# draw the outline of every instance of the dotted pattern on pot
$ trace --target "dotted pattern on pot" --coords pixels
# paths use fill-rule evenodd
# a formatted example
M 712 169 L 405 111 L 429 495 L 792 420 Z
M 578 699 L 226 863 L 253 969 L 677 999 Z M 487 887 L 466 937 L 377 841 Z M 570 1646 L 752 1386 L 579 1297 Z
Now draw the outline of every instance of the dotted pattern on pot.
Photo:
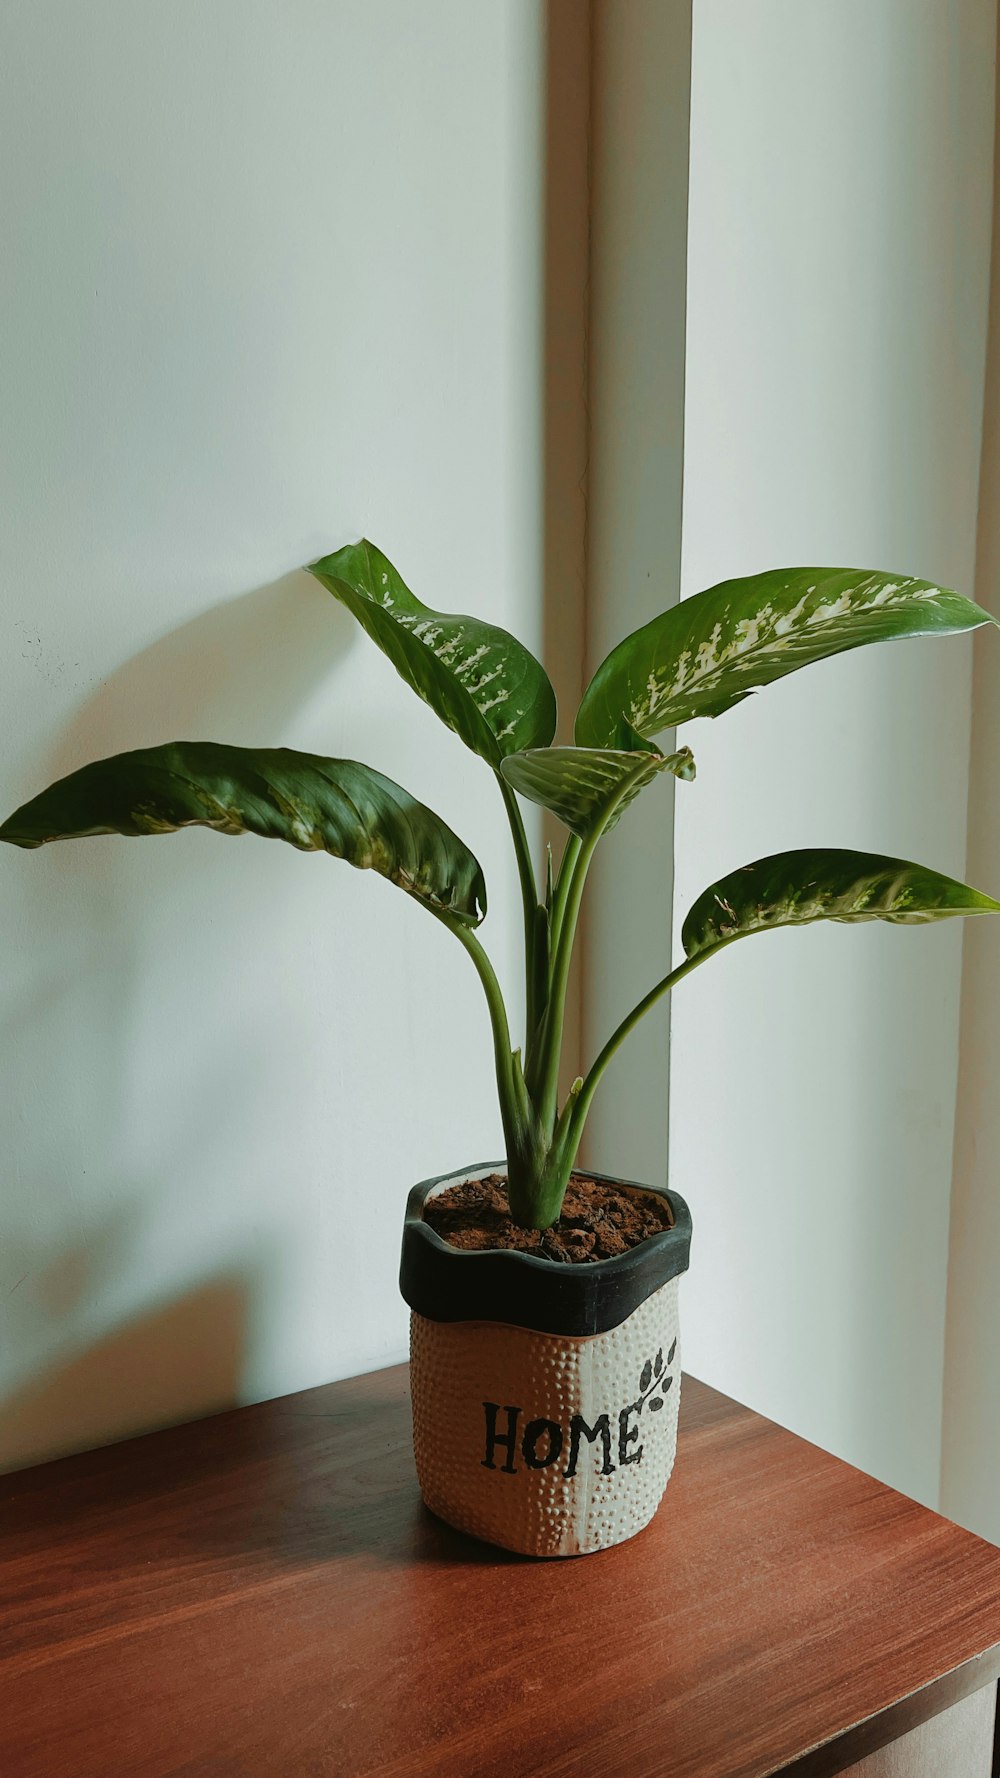
M 515 1551 L 546 1557 L 589 1553 L 625 1540 L 649 1523 L 661 1499 L 674 1463 L 680 1388 L 677 1278 L 658 1289 L 620 1326 L 594 1337 L 575 1339 L 492 1322 L 437 1322 L 411 1315 L 411 1385 L 415 1458 L 422 1495 L 430 1510 L 459 1529 Z

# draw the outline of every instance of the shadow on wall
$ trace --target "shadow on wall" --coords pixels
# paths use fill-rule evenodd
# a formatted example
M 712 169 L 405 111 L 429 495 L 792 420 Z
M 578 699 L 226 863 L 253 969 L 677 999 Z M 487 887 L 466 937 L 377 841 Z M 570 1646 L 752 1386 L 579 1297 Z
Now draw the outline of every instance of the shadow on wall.
M 276 582 L 220 604 L 159 639 L 111 675 L 72 721 L 48 763 L 51 776 L 61 775 L 102 754 L 179 739 L 211 739 L 251 745 L 278 745 L 276 734 L 347 651 L 356 632 L 349 616 L 312 577 L 297 571 Z
M 236 1402 L 252 1315 L 248 1276 L 229 1277 L 228 1255 L 245 1245 L 245 1227 L 212 1225 L 212 1241 L 227 1254 L 226 1277 L 209 1285 L 190 1276 L 196 1242 L 158 1240 L 157 1220 L 185 1214 L 172 1204 L 188 1143 L 206 1165 L 226 1137 L 215 1108 L 231 1101 L 234 1078 L 250 1106 L 265 1056 L 237 1023 L 223 1051 L 188 1028 L 181 1056 L 164 1055 L 159 1129 L 147 1101 L 149 966 L 176 937 L 167 915 L 194 899 L 207 907 L 230 844 L 199 834 L 159 845 L 102 839 L 10 858 L 5 874 L 6 919 L 17 938 L 9 960 L 9 1012 L 0 1033 L 0 1467 L 8 1468 Z M 9 788 L 26 796 L 93 757 L 179 738 L 281 745 L 289 722 L 343 657 L 354 634 L 350 619 L 310 577 L 298 573 L 213 608 L 160 639 L 111 675 L 77 713 L 29 783 Z
M 246 1279 L 222 1278 L 189 1290 L 172 1302 L 138 1315 L 63 1363 L 48 1366 L 12 1393 L 0 1407 L 0 1471 L 105 1444 L 142 1432 L 199 1417 L 232 1406 L 238 1398 L 245 1348 L 249 1291 Z

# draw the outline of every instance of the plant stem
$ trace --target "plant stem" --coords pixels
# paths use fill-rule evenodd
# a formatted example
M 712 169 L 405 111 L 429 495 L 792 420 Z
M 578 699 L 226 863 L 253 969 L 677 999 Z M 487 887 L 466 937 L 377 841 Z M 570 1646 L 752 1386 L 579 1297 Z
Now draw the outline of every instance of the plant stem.
M 570 833 L 567 837 L 559 867 L 553 894 L 550 940 L 554 955 L 565 916 L 566 902 L 572 877 L 583 843 L 577 835 Z
M 495 774 L 506 809 L 517 862 L 522 899 L 525 953 L 526 1051 L 530 1047 L 542 1009 L 538 1004 L 538 972 L 536 966 L 538 896 L 536 879 L 523 819 L 516 795 L 500 771 L 496 769 Z
M 493 1034 L 497 1083 L 505 1129 L 510 1115 L 523 1116 L 522 1094 L 518 1092 L 514 1056 L 511 1049 L 509 1025 L 503 994 L 488 955 L 472 929 L 455 916 L 443 910 L 431 908 L 436 918 L 457 938 L 469 955 L 479 975 L 486 999 Z
M 617 1025 L 584 1078 L 575 1082 L 562 1109 L 558 1111 L 558 1080 L 567 988 L 575 935 L 589 866 L 603 827 L 583 842 L 574 836 L 567 842 L 552 896 L 550 934 L 552 948 L 547 997 L 529 1057 L 528 1073 L 522 1072 L 520 1053 L 512 1050 L 504 997 L 489 957 L 473 930 L 451 912 L 431 909 L 468 952 L 484 989 L 493 1034 L 498 1095 L 507 1147 L 509 1201 L 514 1219 L 526 1227 L 547 1227 L 557 1219 L 594 1093 L 609 1062 L 644 1014 L 703 962 L 743 934 L 736 933 L 693 958 L 687 959 L 656 984 Z M 530 879 L 532 897 L 536 886 L 517 804 L 509 812 L 525 890 Z M 538 903 L 532 898 L 529 964 L 536 954 Z M 528 900 L 525 894 L 525 933 L 528 938 Z
M 550 882 L 547 892 L 547 920 L 544 995 L 540 995 L 539 1018 L 533 1041 L 527 1046 L 525 1062 L 525 1077 L 533 1102 L 540 1103 L 543 1082 L 547 1077 L 554 1041 L 556 1052 L 555 1067 L 558 1075 L 558 1052 L 561 1047 L 562 1019 L 558 1020 L 559 1032 L 553 1033 L 553 973 L 564 927 L 567 901 L 582 843 L 577 836 L 569 834 L 566 841 L 554 885 Z
M 514 1219 L 524 1227 L 547 1227 L 558 1218 L 567 1176 L 563 1146 L 552 1144 L 552 1132 L 541 1125 L 534 1102 L 525 1083 L 519 1052 L 511 1050 L 508 1019 L 502 992 L 489 957 L 473 930 L 451 913 L 433 908 L 434 915 L 457 938 L 472 959 L 484 991 L 493 1032 L 497 1086 L 507 1151 L 509 1204 Z
M 721 940 L 706 951 L 681 963 L 650 990 L 623 1019 L 608 1039 L 582 1082 L 567 1102 L 560 1123 L 564 1129 L 563 1140 L 573 1156 L 578 1148 L 587 1114 L 598 1084 L 608 1064 L 624 1040 L 643 1017 L 663 995 L 667 994 L 695 969 L 742 934 L 735 934 L 730 938 Z
M 538 1111 L 543 1130 L 554 1132 L 558 1100 L 558 1083 L 565 1018 L 565 1009 L 574 944 L 584 888 L 591 860 L 604 828 L 599 827 L 585 842 L 574 836 L 568 841 L 560 868 L 555 897 L 549 994 L 539 1039 L 539 1068 L 537 1081 L 532 1076 L 531 1087 L 537 1094 Z

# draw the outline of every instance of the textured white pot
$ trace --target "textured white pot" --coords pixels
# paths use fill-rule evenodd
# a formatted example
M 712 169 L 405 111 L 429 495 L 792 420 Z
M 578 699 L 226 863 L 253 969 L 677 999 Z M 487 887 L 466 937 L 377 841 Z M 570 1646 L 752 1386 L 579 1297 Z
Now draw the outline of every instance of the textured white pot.
M 423 1203 L 453 1183 L 505 1170 L 502 1163 L 472 1167 L 416 1187 L 409 1197 L 400 1284 L 411 1309 L 411 1383 L 415 1459 L 423 1500 L 451 1525 L 504 1547 L 540 1557 L 593 1552 L 630 1538 L 650 1521 L 662 1497 L 674 1462 L 680 1387 L 677 1287 L 688 1258 L 691 1219 L 680 1197 L 633 1185 L 626 1189 L 669 1200 L 675 1225 L 619 1258 L 575 1266 L 513 1252 L 466 1252 L 449 1247 L 423 1220 Z

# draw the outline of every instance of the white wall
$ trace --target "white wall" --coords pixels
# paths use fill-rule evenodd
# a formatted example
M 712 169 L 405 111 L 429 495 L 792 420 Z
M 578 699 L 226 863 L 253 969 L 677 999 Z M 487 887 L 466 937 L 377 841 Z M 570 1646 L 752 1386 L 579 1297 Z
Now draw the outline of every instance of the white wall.
M 995 19 L 991 0 L 696 0 L 693 41 L 683 593 L 735 574 L 802 562 L 867 565 L 922 574 L 972 592 L 988 263 Z M 671 1045 L 672 1181 L 693 1204 L 696 1239 L 685 1297 L 686 1363 L 700 1375 L 922 1499 L 937 1497 L 961 941 L 958 923 L 936 930 L 838 929 L 759 937 L 698 972 L 675 997 Z M 833 844 L 911 856 L 958 875 L 964 872 L 971 646 L 960 641 L 886 646 L 813 668 L 750 700 L 720 721 L 685 729 L 699 765 L 699 782 L 676 802 L 676 911 L 725 870 L 789 845 Z
M 486 937 L 515 998 L 518 925 L 498 797 L 488 775 L 410 694 L 337 606 L 295 566 L 365 530 L 431 603 L 488 614 L 537 645 L 540 629 L 539 401 L 541 8 L 532 0 L 177 0 L 134 7 L 128 0 L 37 0 L 0 20 L 0 181 L 5 249 L 0 276 L 2 446 L 0 774 L 4 811 L 88 757 L 181 736 L 306 747 L 365 759 L 427 798 L 480 854 L 492 893 Z M 0 1094 L 0 1462 L 7 1465 L 390 1361 L 406 1348 L 396 1273 L 403 1195 L 414 1178 L 500 1150 L 488 1031 L 473 970 L 444 931 L 390 885 L 322 857 L 196 832 L 157 842 L 94 841 L 0 856 L 5 935 Z

